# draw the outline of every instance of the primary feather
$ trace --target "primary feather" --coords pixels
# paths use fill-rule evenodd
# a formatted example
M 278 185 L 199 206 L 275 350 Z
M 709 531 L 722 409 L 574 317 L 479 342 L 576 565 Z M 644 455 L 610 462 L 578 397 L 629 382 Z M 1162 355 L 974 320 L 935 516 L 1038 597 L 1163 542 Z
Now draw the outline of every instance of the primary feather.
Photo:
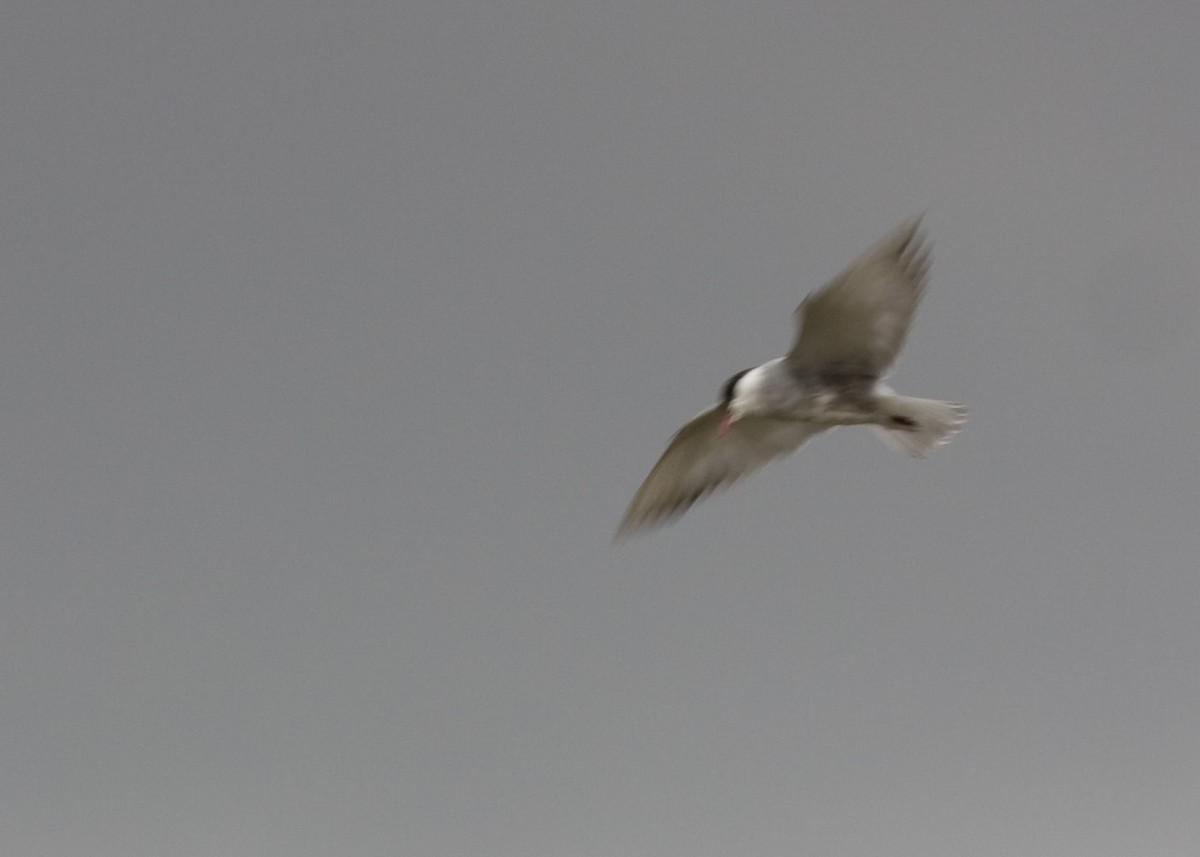
M 679 516 L 698 500 L 719 487 L 723 487 L 761 467 L 771 459 L 794 451 L 825 427 L 806 423 L 752 416 L 737 421 L 722 435 L 717 430 L 726 412 L 725 405 L 718 405 L 700 414 L 678 431 L 632 500 L 618 528 L 618 539 L 639 529 L 660 524 Z
M 928 275 L 930 254 L 919 233 L 920 218 L 913 218 L 877 244 L 833 280 L 804 300 L 796 310 L 797 334 L 795 342 L 787 357 L 790 368 L 802 378 L 857 374 L 877 378 L 884 376 L 901 349 L 924 291 Z

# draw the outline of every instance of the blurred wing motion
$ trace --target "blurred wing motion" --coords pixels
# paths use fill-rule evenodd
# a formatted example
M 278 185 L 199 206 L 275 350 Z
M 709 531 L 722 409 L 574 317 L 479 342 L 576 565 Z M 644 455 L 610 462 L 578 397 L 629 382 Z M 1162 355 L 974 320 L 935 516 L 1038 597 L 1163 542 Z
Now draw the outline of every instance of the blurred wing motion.
M 823 430 L 826 426 L 748 415 L 734 422 L 724 434 L 718 435 L 718 428 L 726 412 L 725 405 L 718 405 L 702 413 L 679 430 L 634 497 L 617 530 L 616 538 L 621 539 L 641 530 L 658 526 L 680 515 L 705 495 L 757 469 L 772 459 L 796 450 L 808 439 Z
M 805 299 L 796 311 L 797 338 L 787 358 L 789 367 L 801 378 L 835 378 L 841 376 L 882 377 L 900 352 L 923 292 L 929 268 L 929 251 L 919 234 L 920 216 L 910 220 L 868 251 L 831 282 Z

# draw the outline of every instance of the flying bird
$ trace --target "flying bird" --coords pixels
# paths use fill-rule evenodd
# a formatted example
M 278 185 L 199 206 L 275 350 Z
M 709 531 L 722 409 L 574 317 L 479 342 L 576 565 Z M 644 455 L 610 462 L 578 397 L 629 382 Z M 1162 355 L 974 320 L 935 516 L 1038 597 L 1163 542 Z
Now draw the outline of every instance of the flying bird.
M 916 458 L 948 440 L 966 420 L 966 409 L 955 403 L 897 395 L 882 382 L 902 347 L 925 287 L 931 255 L 921 233 L 919 216 L 909 220 L 861 256 L 828 284 L 808 296 L 795 311 L 796 338 L 788 354 L 734 375 L 725 382 L 719 403 L 699 414 L 678 431 L 633 498 L 618 527 L 616 539 L 672 521 L 706 495 L 758 469 L 772 459 L 793 452 L 817 434 L 839 425 L 870 425 L 890 445 Z

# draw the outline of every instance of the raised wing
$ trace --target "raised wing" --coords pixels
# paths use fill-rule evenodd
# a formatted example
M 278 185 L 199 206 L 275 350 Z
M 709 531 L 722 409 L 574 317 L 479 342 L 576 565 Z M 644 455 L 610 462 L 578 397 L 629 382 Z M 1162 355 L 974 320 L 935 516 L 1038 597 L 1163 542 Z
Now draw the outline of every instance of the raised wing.
M 863 376 L 878 378 L 885 374 L 901 349 L 923 292 L 928 273 L 930 252 L 919 231 L 920 216 L 907 222 L 868 251 L 828 284 L 805 299 L 796 311 L 797 338 L 787 358 L 789 366 L 799 377 Z
M 773 458 L 792 452 L 826 427 L 802 422 L 771 419 L 750 414 L 734 422 L 727 432 L 718 437 L 718 427 L 726 412 L 725 405 L 717 405 L 699 415 L 679 430 L 632 500 L 617 530 L 616 539 L 622 539 L 639 530 L 661 525 L 679 516 L 705 495 L 757 469 Z

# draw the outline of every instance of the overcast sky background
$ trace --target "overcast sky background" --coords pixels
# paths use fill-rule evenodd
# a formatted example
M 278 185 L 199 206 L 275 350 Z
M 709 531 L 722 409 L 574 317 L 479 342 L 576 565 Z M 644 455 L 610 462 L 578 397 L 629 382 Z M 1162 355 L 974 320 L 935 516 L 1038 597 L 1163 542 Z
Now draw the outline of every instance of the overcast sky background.
M 74 2 L 15 0 L 4 6 L 0 42 L 0 852 L 13 855 L 588 855 L 890 857 L 1196 855 L 1200 826 L 1200 8 L 1193 0 L 950 2 L 604 2 Z M 713 400 L 726 376 L 787 349 L 795 303 L 906 217 L 923 210 L 935 253 L 930 290 L 893 382 L 904 393 L 966 402 L 968 429 L 926 461 L 904 459 L 861 428 L 827 435 L 661 531 L 614 548 L 609 540 L 625 505 L 675 429 Z

